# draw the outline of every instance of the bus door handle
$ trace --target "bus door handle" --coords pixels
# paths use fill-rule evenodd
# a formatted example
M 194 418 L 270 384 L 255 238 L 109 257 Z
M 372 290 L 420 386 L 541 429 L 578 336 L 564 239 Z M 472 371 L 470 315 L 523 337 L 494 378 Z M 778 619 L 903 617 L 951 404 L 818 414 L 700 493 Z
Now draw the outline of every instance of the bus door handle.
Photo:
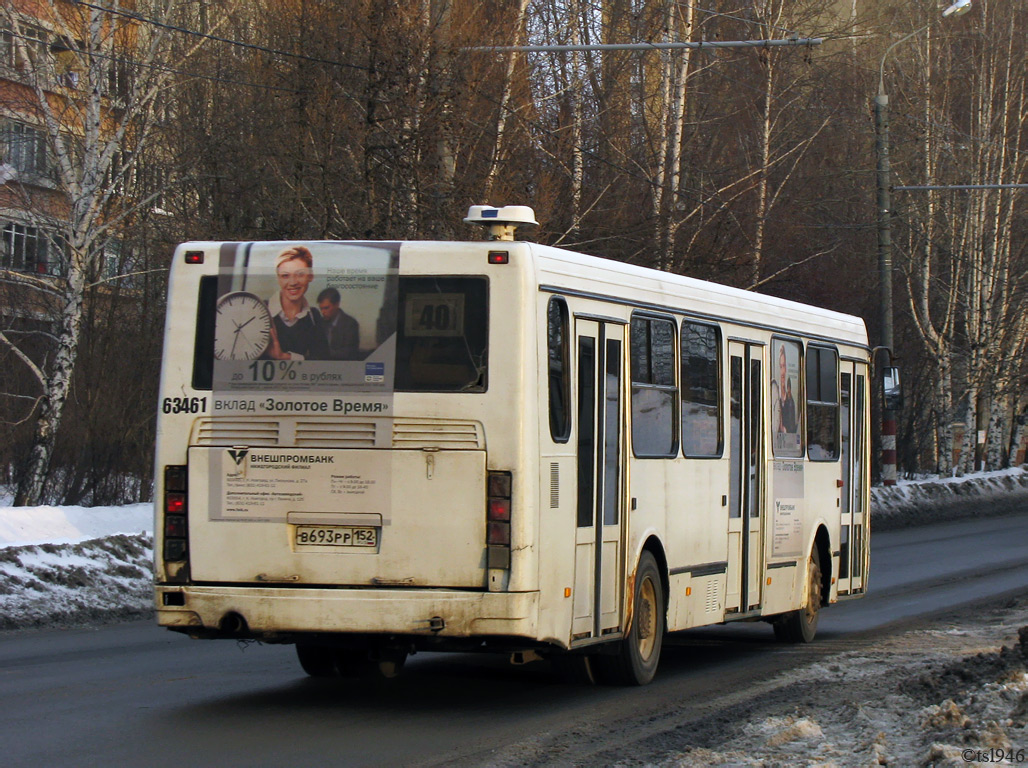
M 429 480 L 433 479 L 435 467 L 435 458 L 434 454 L 439 451 L 439 447 L 425 447 L 421 449 L 425 452 L 426 466 L 426 478 Z

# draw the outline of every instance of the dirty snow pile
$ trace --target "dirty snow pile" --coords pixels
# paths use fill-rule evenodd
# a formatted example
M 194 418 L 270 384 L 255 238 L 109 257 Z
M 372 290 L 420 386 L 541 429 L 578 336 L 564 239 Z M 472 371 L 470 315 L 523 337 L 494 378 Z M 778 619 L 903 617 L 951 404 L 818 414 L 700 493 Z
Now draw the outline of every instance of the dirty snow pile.
M 99 622 L 142 616 L 152 607 L 152 504 L 137 504 L 119 507 L 11 507 L 9 498 L 0 498 L 0 630 Z
M 1028 629 L 1028 600 L 1024 599 L 995 610 L 991 619 L 945 630 L 920 630 L 877 639 L 862 649 L 832 656 L 830 660 L 784 674 L 774 688 L 756 697 L 757 707 L 733 716 L 722 712 L 716 733 L 705 735 L 702 722 L 690 729 L 694 746 L 677 749 L 656 764 L 661 768 L 691 768 L 695 766 L 846 768 L 853 766 L 963 766 L 982 763 L 1021 764 L 1028 762 Z M 996 649 L 997 635 L 1005 644 Z
M 874 529 L 881 530 L 962 517 L 1005 514 L 1023 508 L 1028 500 L 1028 471 L 1020 467 L 1002 470 L 969 474 L 958 477 L 929 476 L 922 479 L 901 481 L 894 487 L 872 487 L 872 523 Z

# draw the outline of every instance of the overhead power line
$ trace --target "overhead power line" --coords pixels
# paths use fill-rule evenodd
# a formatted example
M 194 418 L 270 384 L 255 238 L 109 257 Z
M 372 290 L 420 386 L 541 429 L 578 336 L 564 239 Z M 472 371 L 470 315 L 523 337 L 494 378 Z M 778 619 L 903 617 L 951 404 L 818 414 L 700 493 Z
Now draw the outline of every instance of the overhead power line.
M 371 71 L 370 67 L 284 51 L 185 28 L 174 25 L 144 16 L 138 13 L 108 7 L 87 2 L 83 0 L 68 0 L 73 4 L 132 20 L 138 23 L 210 40 L 246 49 L 254 50 L 278 56 L 282 56 L 310 62 L 366 71 Z
M 796 34 L 794 30 L 754 19 L 748 19 L 743 16 L 726 13 L 704 8 L 686 3 L 680 3 L 684 7 L 691 7 L 696 11 L 707 14 L 712 17 L 724 18 L 737 23 L 747 24 L 764 29 L 772 29 L 783 33 L 787 36 L 792 36 Z M 586 4 L 594 11 L 600 14 L 600 18 L 596 18 L 592 20 L 602 28 L 613 31 L 616 25 L 603 19 L 604 10 L 599 3 L 586 0 Z
M 309 91 L 232 79 L 191 71 L 174 68 L 158 63 L 147 63 L 124 57 L 105 54 L 94 51 L 80 52 L 88 57 L 119 64 L 123 64 L 133 67 L 225 84 L 242 86 L 256 89 L 294 93 L 309 93 Z M 37 38 L 8 31 L 7 34 L 12 38 L 23 40 L 27 42 L 39 42 Z
M 733 41 L 697 41 L 590 44 L 526 45 L 500 46 L 473 46 L 462 50 L 477 52 L 546 52 L 577 51 L 581 52 L 592 51 L 635 51 L 689 49 L 758 48 L 779 47 L 793 47 L 821 45 L 823 38 L 797 38 L 787 39 Z
M 1006 184 L 974 184 L 952 185 L 924 185 L 892 186 L 893 191 L 938 191 L 961 190 L 991 190 L 1014 189 L 1028 189 L 1028 184 L 1022 183 L 1008 183 Z

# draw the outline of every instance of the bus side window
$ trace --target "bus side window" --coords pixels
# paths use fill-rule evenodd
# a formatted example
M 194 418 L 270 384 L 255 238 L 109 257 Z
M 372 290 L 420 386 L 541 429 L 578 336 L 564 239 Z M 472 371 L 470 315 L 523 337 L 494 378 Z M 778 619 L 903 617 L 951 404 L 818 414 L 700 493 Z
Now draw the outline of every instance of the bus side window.
M 718 327 L 684 320 L 681 327 L 681 361 L 682 441 L 684 455 L 688 457 L 720 457 L 723 451 L 720 370 L 721 333 Z
M 562 298 L 554 297 L 549 300 L 547 311 L 548 384 L 549 392 L 549 416 L 551 437 L 555 443 L 566 443 L 570 437 L 571 426 L 570 397 L 570 367 L 568 363 L 569 347 L 569 316 L 566 302 Z
M 652 458 L 673 457 L 678 453 L 677 406 L 677 388 L 675 384 L 675 325 L 671 320 L 633 316 L 631 323 L 630 355 L 632 384 L 631 395 L 632 429 L 632 445 L 635 456 Z
M 813 461 L 832 461 L 840 457 L 840 440 L 839 395 L 837 354 L 836 350 L 812 346 L 808 346 L 806 362 L 806 393 L 808 457 Z

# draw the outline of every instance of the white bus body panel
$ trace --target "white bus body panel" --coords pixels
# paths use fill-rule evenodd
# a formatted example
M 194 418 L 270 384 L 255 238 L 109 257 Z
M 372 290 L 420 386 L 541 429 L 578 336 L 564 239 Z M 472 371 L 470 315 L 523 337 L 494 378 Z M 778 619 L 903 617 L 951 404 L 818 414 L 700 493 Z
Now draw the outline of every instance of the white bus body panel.
M 268 451 L 272 456 L 324 459 L 322 464 L 286 463 L 283 469 L 266 469 L 258 478 L 236 480 L 247 519 L 234 520 L 226 507 L 224 490 L 218 487 L 236 467 L 226 448 L 191 448 L 189 454 L 190 493 L 211 501 L 210 508 L 220 510 L 218 517 L 193 516 L 189 531 L 193 580 L 204 582 L 245 583 L 278 583 L 294 585 L 353 585 L 484 588 L 485 495 L 485 455 L 483 451 L 340 450 L 296 449 Z M 375 530 L 376 546 L 305 545 L 298 542 L 297 530 Z M 348 477 L 375 478 L 389 486 L 373 497 L 369 490 L 358 494 L 345 485 Z M 307 485 L 338 491 L 313 495 L 302 494 Z M 283 501 L 260 501 L 277 492 L 285 496 Z

